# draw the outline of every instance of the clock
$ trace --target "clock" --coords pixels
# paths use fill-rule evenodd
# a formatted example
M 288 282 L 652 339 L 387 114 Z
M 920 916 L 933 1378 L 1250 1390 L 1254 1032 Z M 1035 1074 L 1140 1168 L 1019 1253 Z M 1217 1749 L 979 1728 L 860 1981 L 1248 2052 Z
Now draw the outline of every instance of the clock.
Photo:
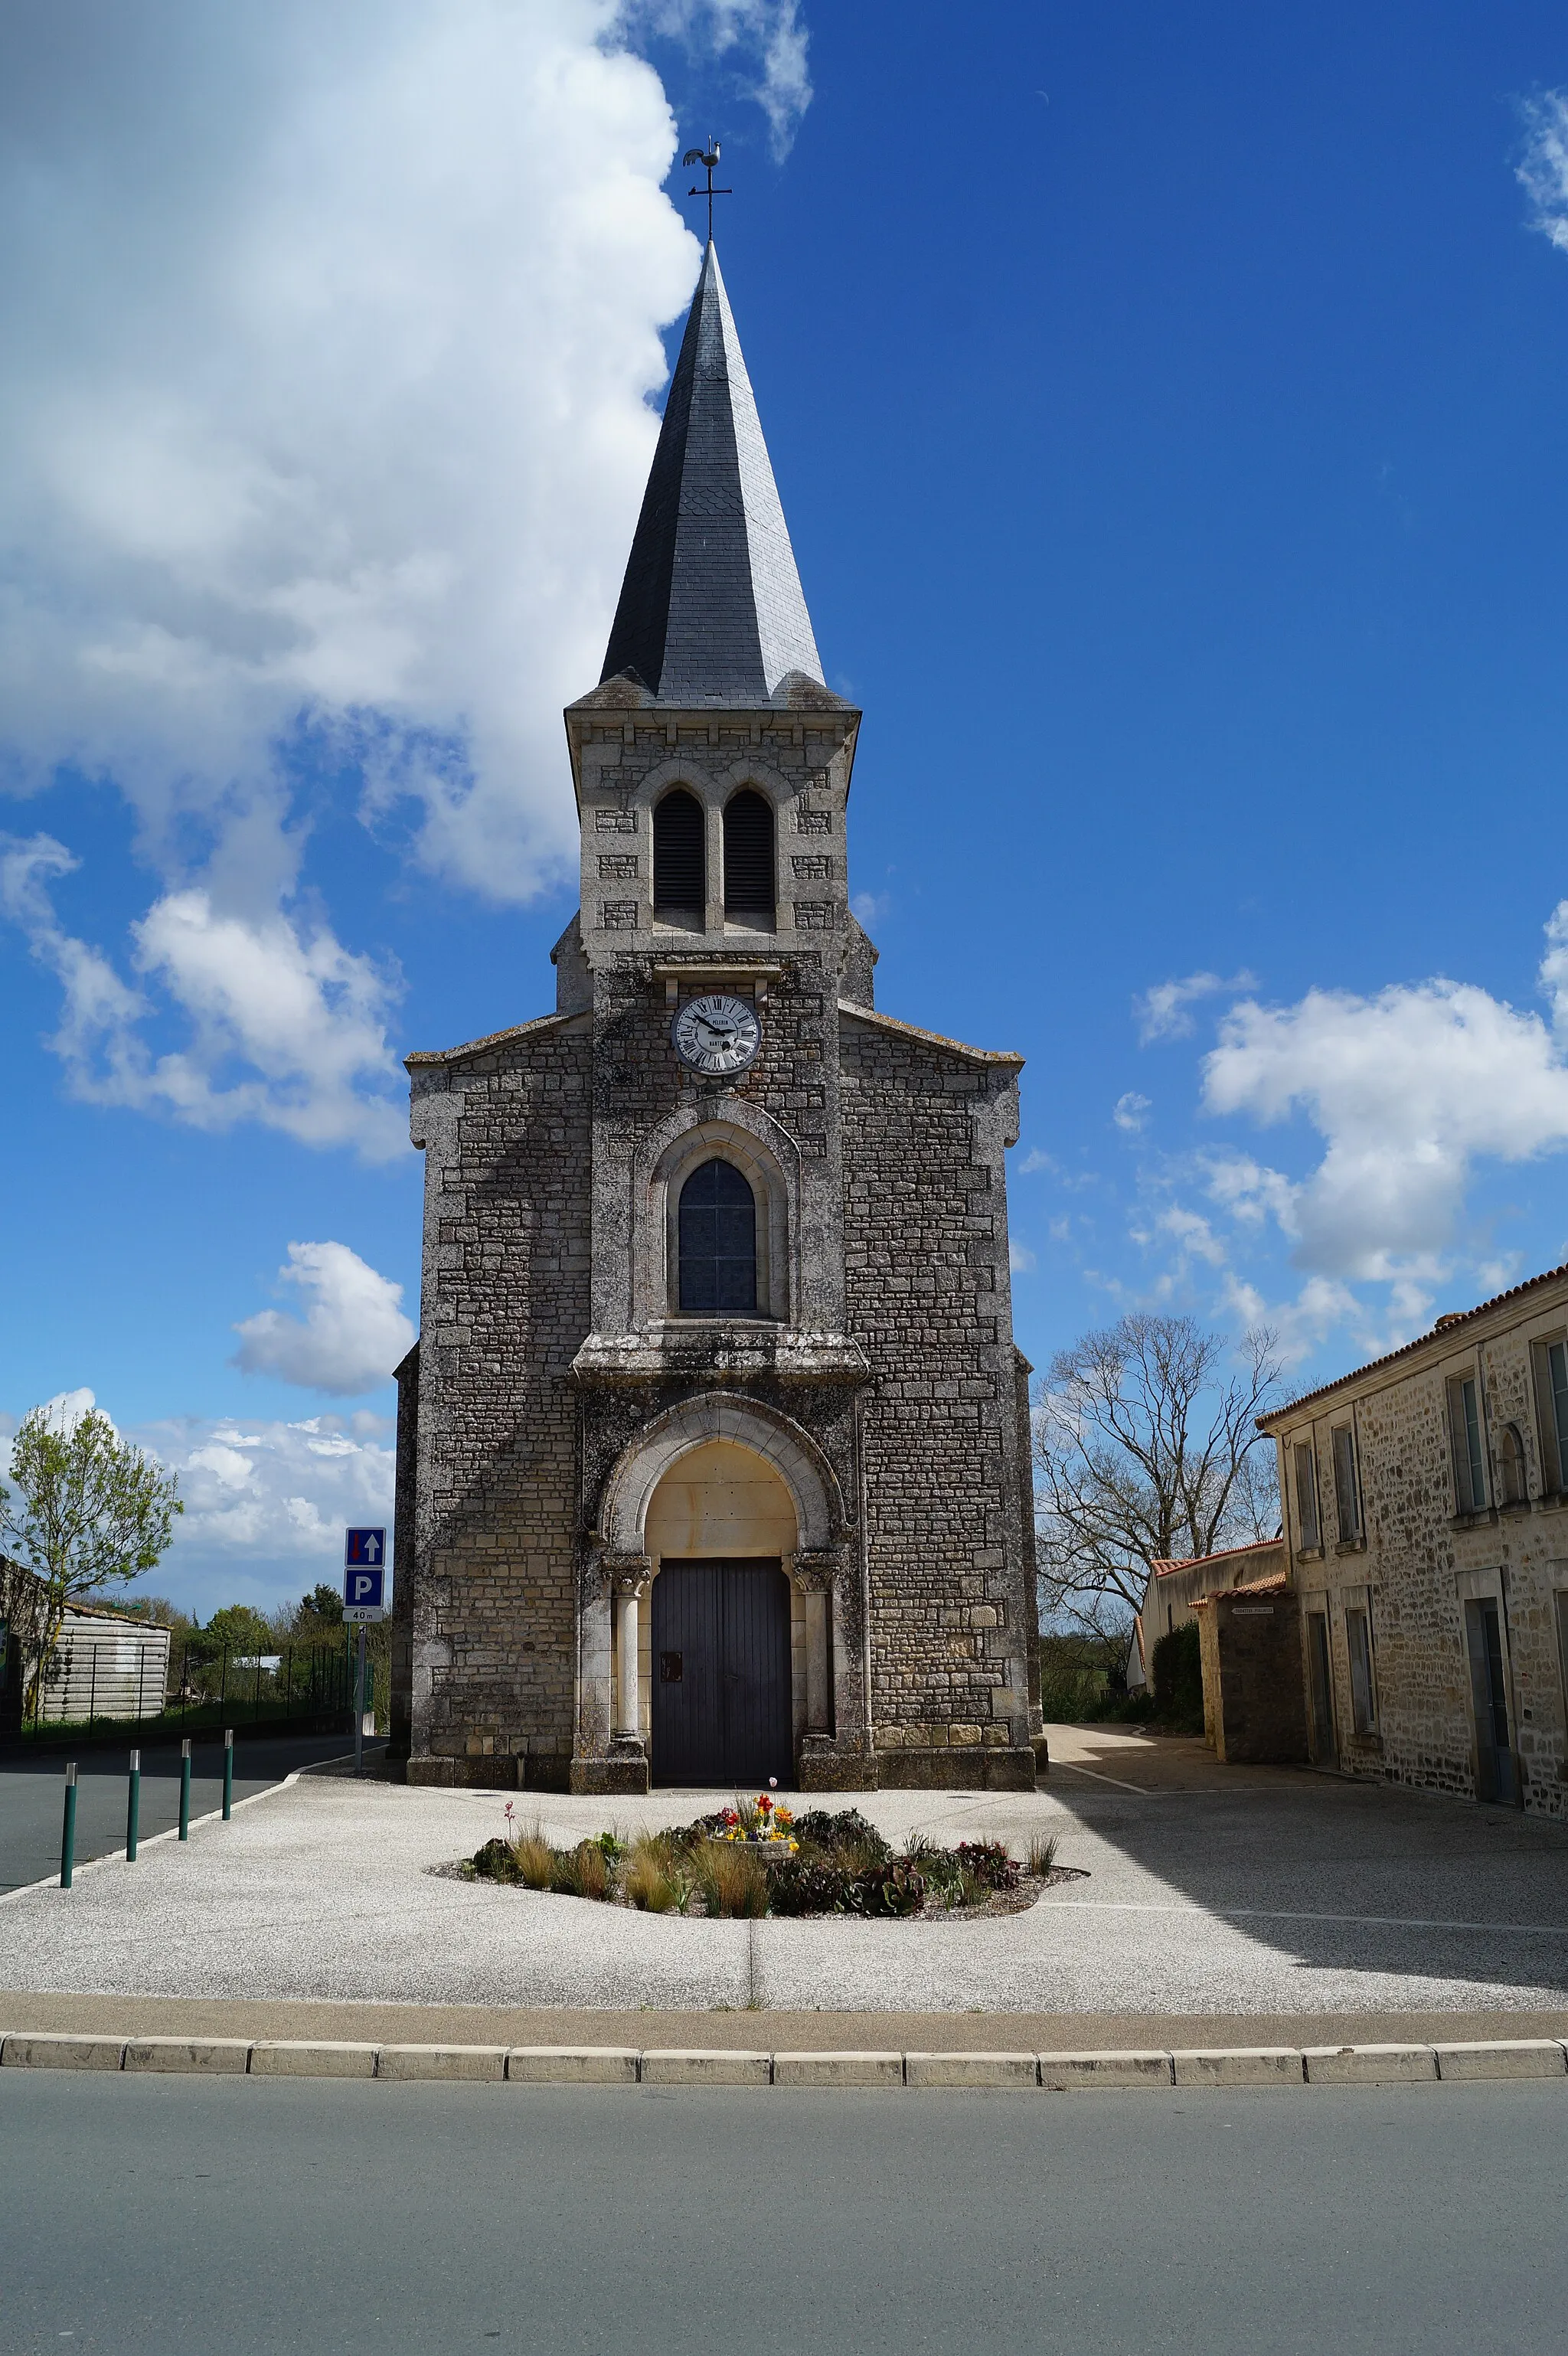
M 689 1068 L 707 1076 L 728 1076 L 745 1071 L 758 1056 L 761 1042 L 760 1022 L 752 1004 L 731 995 L 708 995 L 689 1000 L 678 1009 L 672 1026 L 672 1040 L 677 1055 Z

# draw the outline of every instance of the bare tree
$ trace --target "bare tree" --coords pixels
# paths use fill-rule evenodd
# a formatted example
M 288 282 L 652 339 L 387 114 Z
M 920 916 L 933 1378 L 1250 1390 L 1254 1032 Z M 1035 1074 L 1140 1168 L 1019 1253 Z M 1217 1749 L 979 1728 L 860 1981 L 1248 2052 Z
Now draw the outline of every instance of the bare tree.
M 1283 1395 L 1274 1334 L 1261 1328 L 1243 1335 L 1230 1365 L 1231 1344 L 1191 1320 L 1137 1313 L 1084 1337 L 1052 1359 L 1037 1396 L 1035 1420 L 1036 1493 L 1042 1622 L 1069 1622 L 1098 1634 L 1141 1609 L 1150 1565 L 1157 1559 L 1208 1555 L 1222 1545 L 1272 1534 L 1276 1514 L 1273 1445 L 1255 1431 L 1255 1417 Z

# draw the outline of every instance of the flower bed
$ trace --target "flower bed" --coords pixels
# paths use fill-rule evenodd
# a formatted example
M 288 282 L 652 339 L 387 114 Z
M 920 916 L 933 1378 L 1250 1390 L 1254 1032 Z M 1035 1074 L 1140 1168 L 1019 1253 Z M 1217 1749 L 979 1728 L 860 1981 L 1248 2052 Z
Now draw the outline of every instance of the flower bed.
M 857 1811 L 810 1810 L 797 1816 L 764 1794 L 674 1828 L 631 1838 L 609 1831 L 568 1849 L 550 1846 L 538 1828 L 518 1828 L 508 1802 L 507 1834 L 488 1841 L 458 1869 L 464 1876 L 645 1910 L 711 1917 L 844 1915 L 869 1919 L 1017 1912 L 1032 1902 L 1044 1887 L 1071 1874 L 1054 1864 L 1055 1840 L 1036 1842 L 1021 1863 L 999 1842 L 964 1842 L 950 1849 L 914 1834 L 897 1850 Z

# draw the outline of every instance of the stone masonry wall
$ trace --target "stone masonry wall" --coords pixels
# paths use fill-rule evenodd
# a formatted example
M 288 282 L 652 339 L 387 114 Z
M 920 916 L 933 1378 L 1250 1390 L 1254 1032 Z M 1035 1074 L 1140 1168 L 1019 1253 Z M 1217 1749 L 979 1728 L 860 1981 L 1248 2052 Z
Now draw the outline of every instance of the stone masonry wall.
M 464 1780 L 564 1784 L 572 1746 L 575 1670 L 576 1400 L 567 1373 L 590 1321 L 590 1052 L 586 1023 L 549 1021 L 461 1057 L 415 1065 L 414 1137 L 429 1140 L 418 1442 L 420 1474 L 414 1627 L 413 1747 Z
M 873 1730 L 879 1753 L 907 1748 L 1026 1745 L 1029 1741 L 1022 1527 L 1002 1147 L 1015 1075 L 1011 1065 L 985 1066 L 901 1031 L 856 1020 L 847 1010 L 842 1023 L 847 1323 L 871 1360 L 874 1382 L 863 1408 L 862 1445 L 871 1622 Z
M 1434 1333 L 1413 1356 L 1374 1369 L 1268 1421 L 1281 1443 L 1293 1571 L 1304 1611 L 1326 1610 L 1332 1650 L 1333 1697 L 1339 1764 L 1349 1772 L 1470 1797 L 1476 1796 L 1475 1728 L 1463 1605 L 1467 1595 L 1498 1598 L 1507 1655 L 1509 1721 L 1528 1810 L 1560 1817 L 1568 1797 L 1568 1721 L 1555 1596 L 1568 1588 L 1568 1500 L 1550 1494 L 1541 1440 L 1542 1403 L 1535 1394 L 1531 1344 L 1563 1333 L 1568 1314 L 1568 1277 L 1528 1287 L 1458 1327 Z M 1462 1512 L 1456 1480 L 1447 1385 L 1468 1375 L 1479 1382 L 1488 1502 L 1479 1513 Z M 1358 1734 L 1352 1726 L 1345 1612 L 1370 1604 L 1378 1713 L 1375 1731 Z M 1364 1532 L 1357 1541 L 1340 1541 L 1336 1525 L 1331 1434 L 1341 1424 L 1354 1430 Z M 1315 1447 L 1322 1545 L 1306 1547 L 1295 1487 L 1294 1444 L 1310 1440 Z M 1509 1424 L 1523 1441 L 1529 1494 L 1521 1504 L 1501 1504 L 1501 1434 Z

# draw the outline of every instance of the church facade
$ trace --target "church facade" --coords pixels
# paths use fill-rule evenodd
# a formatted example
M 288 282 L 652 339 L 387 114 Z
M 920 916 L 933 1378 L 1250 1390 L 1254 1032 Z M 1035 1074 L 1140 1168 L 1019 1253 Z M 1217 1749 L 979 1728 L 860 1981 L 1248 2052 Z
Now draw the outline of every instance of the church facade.
M 1004 1154 L 1017 1138 L 1019 1060 L 912 1028 L 875 1008 L 872 947 L 848 906 L 846 820 L 860 713 L 827 690 L 715 251 L 709 244 L 687 326 L 599 687 L 565 712 L 581 839 L 581 910 L 555 948 L 556 1011 L 461 1046 L 410 1056 L 412 1139 L 426 1156 L 421 1338 L 400 1371 L 392 1751 L 410 1782 L 624 1793 L 667 1785 L 1032 1787 L 1040 1730 L 1027 1373 L 1012 1338 Z

